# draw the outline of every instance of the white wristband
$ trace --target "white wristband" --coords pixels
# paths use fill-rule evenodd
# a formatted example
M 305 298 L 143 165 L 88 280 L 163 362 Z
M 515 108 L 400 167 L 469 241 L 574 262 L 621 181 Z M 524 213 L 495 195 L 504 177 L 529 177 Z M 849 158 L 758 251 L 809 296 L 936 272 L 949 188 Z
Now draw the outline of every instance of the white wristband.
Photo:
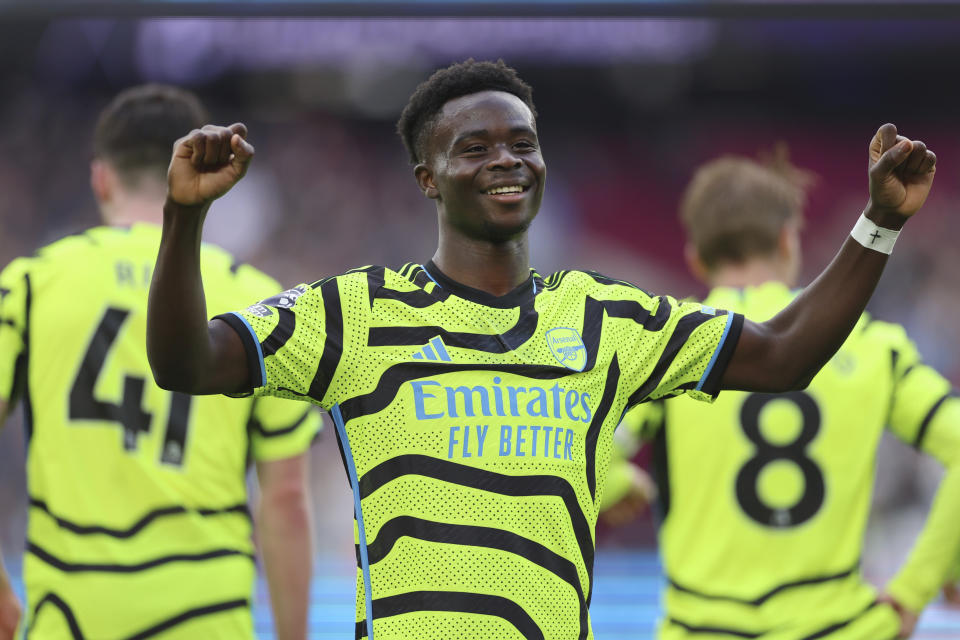
M 850 233 L 851 237 L 865 247 L 886 254 L 891 254 L 894 245 L 900 233 L 899 231 L 889 229 L 880 227 L 870 220 L 862 214 Z

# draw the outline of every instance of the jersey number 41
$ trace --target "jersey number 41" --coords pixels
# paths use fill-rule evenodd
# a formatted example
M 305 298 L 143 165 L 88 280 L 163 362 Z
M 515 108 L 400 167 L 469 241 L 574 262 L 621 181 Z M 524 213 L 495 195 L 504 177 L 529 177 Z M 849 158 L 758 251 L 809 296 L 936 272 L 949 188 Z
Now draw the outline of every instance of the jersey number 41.
M 125 375 L 122 395 L 119 404 L 101 400 L 95 397 L 94 390 L 110 350 L 114 346 L 120 331 L 130 312 L 119 308 L 109 307 L 105 312 L 89 344 L 70 392 L 69 403 L 69 417 L 71 421 L 92 420 L 118 423 L 123 428 L 123 448 L 128 451 L 136 451 L 139 433 L 149 433 L 153 416 L 142 408 L 146 378 Z M 192 396 L 173 392 L 171 396 L 165 435 L 161 449 L 160 462 L 181 467 L 183 461 Z

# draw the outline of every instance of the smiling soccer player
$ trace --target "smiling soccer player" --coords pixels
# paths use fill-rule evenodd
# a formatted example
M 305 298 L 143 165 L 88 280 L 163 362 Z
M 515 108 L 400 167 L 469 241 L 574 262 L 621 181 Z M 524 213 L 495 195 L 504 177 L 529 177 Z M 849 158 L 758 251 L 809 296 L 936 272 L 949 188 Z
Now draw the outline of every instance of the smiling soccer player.
M 870 198 L 862 220 L 829 268 L 783 312 L 765 323 L 647 293 L 627 283 L 590 272 L 562 271 L 545 278 L 529 268 L 528 228 L 540 209 L 546 174 L 529 87 L 505 64 L 468 61 L 434 73 L 412 96 L 398 124 L 421 191 L 436 203 L 440 235 L 434 260 L 393 270 L 375 265 L 306 284 L 240 312 L 207 319 L 196 249 L 208 207 L 244 175 L 253 153 L 243 125 L 197 129 L 176 144 L 170 168 L 164 235 L 152 286 L 148 340 L 154 373 L 160 385 L 192 393 L 255 393 L 302 399 L 321 405 L 332 414 L 354 494 L 358 559 L 357 638 L 536 638 L 541 639 L 592 638 L 589 615 L 594 547 L 593 530 L 615 427 L 627 406 L 680 393 L 709 401 L 723 388 L 777 391 L 801 387 L 834 353 L 859 317 L 884 267 L 887 253 L 867 248 L 867 232 L 887 238 L 921 207 L 932 183 L 935 158 L 924 145 L 898 137 L 892 124 L 881 127 L 870 147 Z

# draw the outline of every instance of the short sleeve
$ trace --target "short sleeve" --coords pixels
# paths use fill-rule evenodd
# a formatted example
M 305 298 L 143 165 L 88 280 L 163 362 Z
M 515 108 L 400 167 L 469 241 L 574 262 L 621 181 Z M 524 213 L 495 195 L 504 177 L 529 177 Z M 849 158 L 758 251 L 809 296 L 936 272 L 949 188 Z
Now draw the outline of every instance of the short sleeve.
M 299 455 L 307 451 L 319 433 L 322 426 L 322 419 L 320 413 L 315 407 L 299 402 L 271 397 L 255 398 L 250 427 L 250 435 L 253 459 L 257 461 L 272 461 Z
M 867 337 L 871 342 L 883 344 L 890 352 L 892 382 L 888 427 L 901 440 L 936 457 L 945 450 L 935 442 L 951 435 L 939 433 L 945 429 L 953 429 L 960 433 L 960 422 L 953 423 L 941 419 L 946 412 L 955 411 L 958 402 L 950 382 L 936 370 L 924 363 L 914 344 L 901 326 L 873 320 L 866 328 Z
M 22 357 L 25 357 L 28 306 L 29 302 L 29 279 L 26 259 L 21 258 L 11 263 L 0 274 L 0 401 L 12 404 L 17 394 L 19 382 L 18 377 Z
M 631 383 L 636 385 L 631 393 L 629 405 L 686 393 L 699 400 L 713 401 L 720 391 L 720 382 L 738 342 L 743 323 L 742 314 L 723 311 L 693 302 L 679 302 L 667 296 L 660 296 L 651 317 L 660 321 L 635 324 L 635 333 L 618 353 Z
M 328 389 L 338 366 L 343 348 L 343 317 L 338 278 L 332 278 L 309 285 L 302 284 L 254 304 L 241 311 L 230 312 L 214 317 L 229 324 L 239 335 L 245 348 L 250 376 L 249 388 L 258 396 L 269 395 L 293 399 L 308 399 L 328 409 L 335 403 L 326 399 Z

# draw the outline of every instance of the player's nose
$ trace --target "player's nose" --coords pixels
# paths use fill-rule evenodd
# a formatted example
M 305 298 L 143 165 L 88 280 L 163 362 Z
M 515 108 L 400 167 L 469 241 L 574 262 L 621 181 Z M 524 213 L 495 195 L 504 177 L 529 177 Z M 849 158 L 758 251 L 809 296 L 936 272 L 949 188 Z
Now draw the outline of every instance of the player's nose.
M 520 157 L 507 145 L 497 145 L 492 156 L 487 165 L 488 170 L 497 170 L 501 171 L 519 168 L 522 164 Z

